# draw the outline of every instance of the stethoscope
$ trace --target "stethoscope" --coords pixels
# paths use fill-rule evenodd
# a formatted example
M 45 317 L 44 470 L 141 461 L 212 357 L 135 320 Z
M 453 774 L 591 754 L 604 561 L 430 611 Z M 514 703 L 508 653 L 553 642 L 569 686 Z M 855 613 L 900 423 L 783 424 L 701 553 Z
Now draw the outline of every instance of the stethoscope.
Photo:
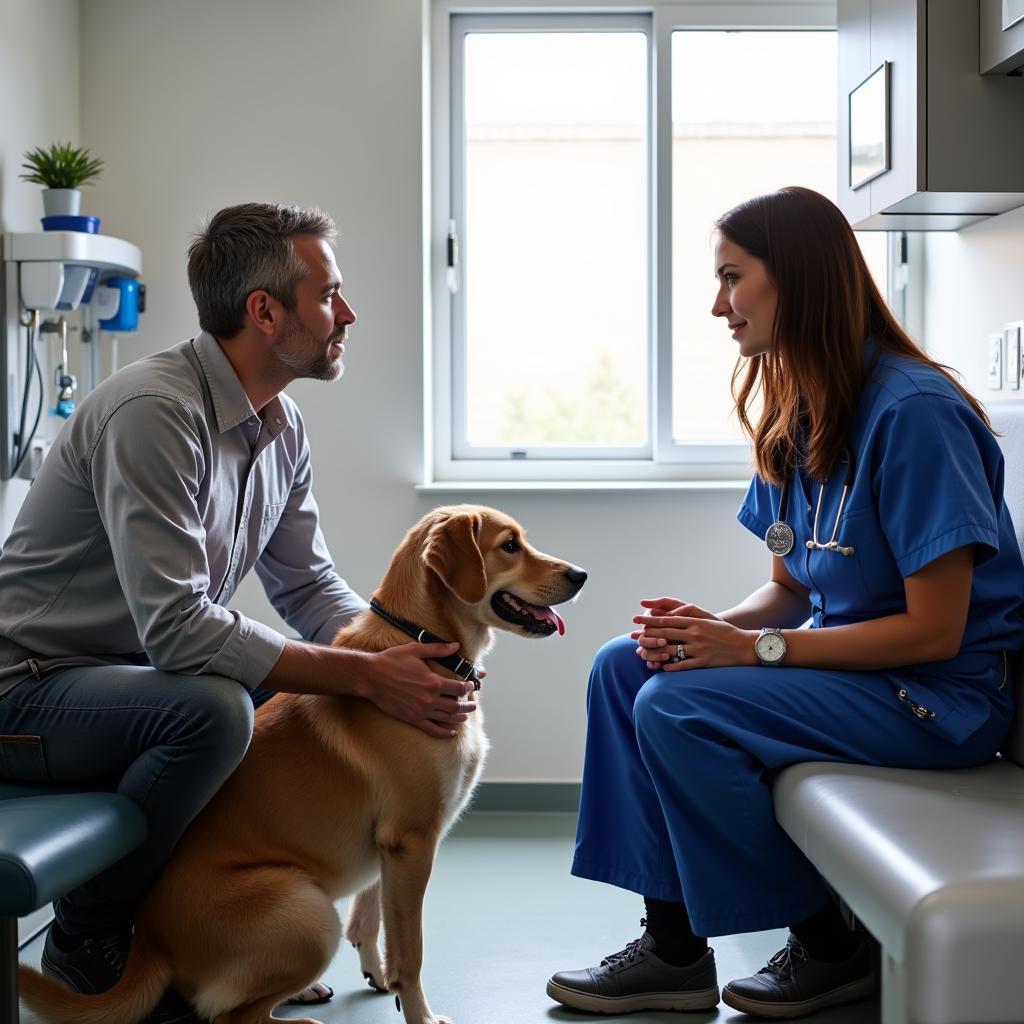
M 811 538 L 804 543 L 808 550 L 834 551 L 845 556 L 852 556 L 855 551 L 854 547 L 840 545 L 836 539 L 850 485 L 853 479 L 855 468 L 854 456 L 851 448 L 846 446 L 847 470 L 830 540 L 824 543 L 818 541 L 818 532 L 825 482 L 820 486 Z M 795 543 L 795 533 L 786 521 L 792 478 L 792 472 L 784 482 L 781 494 L 778 520 L 769 527 L 765 535 L 765 542 L 771 554 L 783 557 L 791 552 Z

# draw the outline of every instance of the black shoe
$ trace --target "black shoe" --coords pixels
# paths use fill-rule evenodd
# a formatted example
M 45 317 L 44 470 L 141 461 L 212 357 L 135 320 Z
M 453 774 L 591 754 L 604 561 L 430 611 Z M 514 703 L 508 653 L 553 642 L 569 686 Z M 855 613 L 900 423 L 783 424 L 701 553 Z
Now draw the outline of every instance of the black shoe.
M 117 982 L 125 964 L 131 936 L 131 929 L 114 930 L 81 940 L 73 950 L 65 951 L 58 947 L 54 937 L 54 926 L 47 933 L 41 960 L 42 972 L 56 978 L 75 991 L 86 994 L 95 994 L 108 990 Z
M 785 948 L 773 956 L 766 967 L 753 976 L 728 982 L 723 988 L 722 999 L 728 1005 L 743 1012 L 767 1018 L 792 1018 L 804 1016 L 834 1005 L 856 1001 L 870 996 L 875 990 L 876 980 L 868 944 L 862 939 L 854 952 L 844 960 L 834 963 L 812 959 L 806 949 L 794 935 L 790 935 Z
M 720 1000 L 713 950 L 709 949 L 695 964 L 679 967 L 668 964 L 655 955 L 655 940 L 647 931 L 621 951 L 604 958 L 597 967 L 555 974 L 547 983 L 547 994 L 556 1001 L 573 1008 L 598 1013 L 617 1014 L 653 1009 L 676 1010 L 712 1010 Z
M 131 936 L 131 930 L 112 931 L 82 940 L 73 950 L 65 951 L 58 947 L 51 927 L 47 934 L 41 959 L 41 967 L 44 973 L 56 978 L 77 992 L 88 994 L 96 994 L 110 989 L 119 979 L 127 959 Z M 204 1024 L 182 997 L 172 989 L 167 989 L 154 1011 L 139 1024 Z

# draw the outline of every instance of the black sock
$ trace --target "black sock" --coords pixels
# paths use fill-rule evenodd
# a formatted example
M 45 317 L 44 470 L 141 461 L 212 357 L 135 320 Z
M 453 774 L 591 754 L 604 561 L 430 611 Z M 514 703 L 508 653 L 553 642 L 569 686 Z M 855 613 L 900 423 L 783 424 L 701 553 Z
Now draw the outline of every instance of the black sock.
M 811 958 L 828 963 L 836 963 L 849 957 L 857 947 L 860 941 L 857 933 L 848 928 L 837 905 L 832 899 L 828 899 L 823 908 L 815 914 L 805 920 L 792 925 L 790 929 L 807 950 Z
M 645 896 L 646 929 L 655 941 L 655 952 L 658 958 L 673 966 L 684 966 L 695 962 L 705 954 L 708 948 L 707 940 L 693 933 L 685 905 L 681 902 L 661 901 Z

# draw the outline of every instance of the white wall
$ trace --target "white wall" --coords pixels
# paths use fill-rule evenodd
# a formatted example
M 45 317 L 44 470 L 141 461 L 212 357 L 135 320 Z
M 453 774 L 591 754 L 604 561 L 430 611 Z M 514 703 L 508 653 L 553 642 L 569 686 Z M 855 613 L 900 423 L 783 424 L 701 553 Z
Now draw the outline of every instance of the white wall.
M 308 0 L 288 5 L 268 0 L 87 0 L 81 23 L 82 136 L 109 164 L 93 199 L 108 231 L 134 240 L 143 250 L 150 306 L 137 341 L 122 341 L 122 357 L 163 348 L 195 332 L 194 311 L 186 286 L 184 251 L 200 217 L 228 204 L 252 199 L 320 205 L 336 216 L 342 232 L 337 254 L 349 297 L 360 317 L 346 355 L 347 374 L 336 386 L 303 382 L 293 388 L 309 423 L 324 527 L 341 572 L 365 595 L 373 589 L 406 528 L 441 499 L 416 494 L 422 459 L 422 262 L 421 131 L 423 19 L 420 0 Z M 578 604 L 567 612 L 568 635 L 532 645 L 505 635 L 489 660 L 484 703 L 493 749 L 490 780 L 579 780 L 583 740 L 586 678 L 593 651 L 609 636 L 626 629 L 640 597 L 673 594 L 714 607 L 726 606 L 760 583 L 769 558 L 733 519 L 741 495 L 735 491 L 643 494 L 511 494 L 486 497 L 526 523 L 532 542 L 588 568 L 592 576 Z M 245 611 L 276 621 L 255 585 L 248 584 L 236 602 Z M 529 280 L 523 281 L 524 319 L 528 318 Z M 451 500 L 480 500 L 469 493 Z
M 0 232 L 41 230 L 39 220 L 43 213 L 40 186 L 22 182 L 19 177 L 24 152 L 59 140 L 80 143 L 79 90 L 79 0 L 0 0 Z M 28 487 L 23 481 L 0 482 L 0 543 L 7 536 Z
M 40 186 L 20 181 L 22 155 L 29 149 L 56 141 L 79 141 L 79 97 L 78 0 L 0 0 L 0 97 L 4 98 L 0 120 L 0 226 L 5 231 L 39 231 L 42 212 Z
M 989 391 L 987 381 L 988 359 L 988 335 L 1002 330 L 1005 323 L 1024 320 L 1024 207 L 955 232 L 937 232 L 926 235 L 925 337 L 930 351 L 936 358 L 962 371 L 964 384 L 984 402 L 1022 399 L 1024 391 Z

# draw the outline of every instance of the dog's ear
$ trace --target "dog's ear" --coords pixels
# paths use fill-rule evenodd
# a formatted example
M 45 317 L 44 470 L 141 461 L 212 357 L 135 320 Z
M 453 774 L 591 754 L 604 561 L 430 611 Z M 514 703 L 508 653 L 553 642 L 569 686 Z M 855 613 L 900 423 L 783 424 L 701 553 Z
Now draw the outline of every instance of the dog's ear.
M 427 566 L 434 571 L 451 591 L 464 602 L 472 604 L 481 601 L 485 595 L 487 583 L 483 557 L 478 544 L 478 538 L 482 523 L 480 516 L 472 514 L 456 514 L 429 529 L 423 548 L 422 557 Z

